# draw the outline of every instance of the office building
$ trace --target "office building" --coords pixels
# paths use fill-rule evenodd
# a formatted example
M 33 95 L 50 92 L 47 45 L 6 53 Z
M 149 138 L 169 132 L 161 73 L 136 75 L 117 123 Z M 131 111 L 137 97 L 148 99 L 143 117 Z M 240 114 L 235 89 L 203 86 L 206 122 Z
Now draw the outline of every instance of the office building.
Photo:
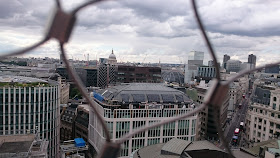
M 229 72 L 239 72 L 241 68 L 241 61 L 237 60 L 228 60 L 226 63 L 226 71 Z
M 60 77 L 58 77 L 58 81 L 60 86 L 60 104 L 67 104 L 69 99 L 69 96 L 70 84 L 65 81 L 65 79 L 63 79 Z
M 193 111 L 192 100 L 182 92 L 162 85 L 163 84 L 149 83 L 132 83 L 128 84 L 121 84 L 121 85 L 94 92 L 93 96 L 97 106 L 98 112 L 102 114 L 109 130 L 113 141 L 117 140 L 123 136 L 139 127 L 170 119 L 170 117 L 187 113 Z M 136 135 L 124 143 L 119 156 L 122 157 L 127 157 L 134 151 L 148 145 L 164 143 L 174 138 L 178 138 L 190 141 L 194 141 L 196 136 L 197 116 L 196 114 L 193 116 L 164 125 L 160 127 L 154 128 Z M 105 140 L 101 126 L 97 119 L 95 114 L 91 108 L 89 118 L 89 132 L 88 139 L 91 146 L 93 146 L 97 153 L 102 149 Z
M 189 53 L 188 60 L 188 64 L 185 65 L 185 83 L 188 84 L 193 84 L 194 82 L 194 80 L 197 75 L 198 71 L 198 67 L 203 65 L 204 53 L 205 52 L 192 51 Z
M 99 65 L 98 68 L 97 86 L 103 88 L 105 88 L 109 86 L 110 85 L 115 85 L 117 80 L 117 66 L 113 65 L 108 65 L 104 64 L 106 65 Z
M 117 68 L 117 82 L 120 83 L 144 82 L 149 83 L 160 83 L 161 81 L 161 68 L 159 67 L 152 67 L 136 66 L 122 65 L 118 65 Z
M 58 83 L 53 81 L 47 81 L 39 79 L 27 77 L 17 76 L 0 76 L 0 135 L 11 135 L 26 134 L 38 127 L 38 131 L 41 139 L 45 139 L 49 141 L 48 155 L 52 157 L 58 157 L 60 136 L 59 131 L 60 124 L 59 113 L 59 105 L 60 103 L 59 96 L 60 91 Z
M 211 81 L 211 79 L 216 77 L 216 68 L 212 66 L 199 66 L 198 68 L 198 72 L 197 76 L 200 78 L 204 79 L 205 81 L 205 79 L 209 81 L 210 79 Z
M 256 56 L 252 54 L 251 53 L 248 57 L 248 62 L 250 65 L 250 69 L 252 69 L 256 67 Z
M 265 73 L 272 73 L 279 74 L 280 69 L 279 66 L 280 65 L 275 65 L 277 66 L 269 67 L 265 68 Z
M 87 87 L 94 86 L 92 87 L 97 87 L 97 77 L 98 71 L 97 73 L 97 68 L 93 67 L 88 67 L 84 68 L 86 71 L 86 81 L 85 86 Z
M 61 117 L 61 122 L 60 133 L 60 137 L 61 141 L 65 141 L 74 139 L 74 122 L 76 115 L 76 110 L 78 105 L 74 104 L 69 105 L 71 106 L 66 107 L 66 109 L 62 112 Z
M 217 134 L 216 123 L 217 123 L 215 118 L 214 117 L 215 115 L 213 111 L 214 111 L 212 106 L 208 106 L 203 110 L 199 112 L 198 119 L 199 123 L 198 126 L 197 135 L 197 139 L 205 139 L 218 140 L 219 138 Z M 204 103 L 204 98 L 208 89 L 210 86 L 211 82 L 207 83 L 206 85 L 205 81 L 201 81 L 200 84 L 192 89 L 189 89 L 189 93 L 193 96 L 197 96 L 197 100 L 193 100 L 200 104 Z M 227 115 L 229 103 L 230 98 L 228 94 L 224 100 L 223 104 L 221 107 L 219 111 L 220 126 L 223 128 L 225 126 Z
M 229 60 L 230 60 L 230 56 L 226 54 L 225 54 L 223 58 L 223 68 L 226 69 L 228 59 Z
M 280 79 L 270 78 L 261 78 L 254 81 L 253 90 L 252 94 L 251 103 L 247 113 L 246 121 L 245 125 L 246 125 L 246 137 L 248 141 L 256 142 L 260 142 L 268 140 L 276 137 L 276 138 L 280 136 L 280 125 L 279 121 L 280 117 L 280 89 L 279 85 Z

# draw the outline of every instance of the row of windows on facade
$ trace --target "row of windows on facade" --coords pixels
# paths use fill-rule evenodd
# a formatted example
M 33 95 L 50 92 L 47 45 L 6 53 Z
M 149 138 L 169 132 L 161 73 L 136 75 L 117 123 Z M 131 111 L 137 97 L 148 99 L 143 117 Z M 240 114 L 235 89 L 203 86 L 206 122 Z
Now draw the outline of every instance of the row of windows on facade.
M 253 108 L 253 112 L 254 112 L 265 115 L 269 115 L 269 113 L 271 117 L 274 117 L 278 115 L 278 118 L 280 118 L 280 113 L 278 112 L 276 112 L 276 106 L 276 105 L 271 108 L 274 110 L 275 110 L 275 112 L 274 112 L 267 110 L 255 108 Z M 280 112 L 280 106 L 279 104 L 279 109 L 278 109 Z M 274 114 L 277 113 L 279 114 Z
M 255 126 L 254 126 L 256 129 L 256 122 L 261 123 L 263 122 L 265 125 L 267 121 L 261 118 L 259 118 L 255 117 Z M 270 123 L 270 127 L 274 127 L 275 124 L 276 126 L 277 127 L 275 128 L 280 129 L 280 124 L 275 123 L 271 121 L 269 121 Z M 280 114 L 278 118 L 280 119 Z
M 50 103 L 48 104 L 42 104 L 38 106 L 36 106 L 36 104 L 24 105 L 8 105 L 2 106 L 0 104 L 0 115 L 2 115 L 7 114 L 5 115 L 12 114 L 25 114 L 23 115 L 30 114 L 39 114 L 52 112 L 58 110 L 58 107 L 55 107 L 55 102 L 54 104 Z M 44 105 L 46 106 L 43 106 Z
M 137 129 L 138 127 L 145 126 L 146 122 L 146 121 L 123 121 L 121 122 L 116 122 L 116 129 L 115 134 L 116 132 L 116 138 L 119 138 L 126 134 L 130 132 L 130 123 L 132 122 L 132 129 Z M 189 131 L 193 135 L 195 134 L 196 120 L 192 120 L 192 124 L 191 131 L 190 131 L 189 126 L 189 121 L 191 120 L 179 120 L 178 123 L 178 128 L 177 135 L 189 135 Z M 174 136 L 175 134 L 175 122 L 164 125 L 163 126 L 163 136 Z M 147 137 L 159 137 L 160 135 L 161 127 L 157 127 L 149 130 L 148 129 L 148 133 Z M 112 137 L 113 135 L 113 122 L 107 122 L 107 126 L 109 131 L 111 134 Z M 142 137 L 146 137 L 144 132 L 141 133 L 137 134 L 132 138 Z M 150 125 L 155 123 L 159 121 L 149 121 L 149 125 Z
M 154 109 L 142 110 L 136 109 L 132 109 L 134 110 L 115 110 L 113 111 L 109 110 L 105 110 L 104 113 L 104 117 L 109 118 L 136 118 L 153 117 L 171 117 L 188 113 L 192 111 L 192 109 L 160 109 L 158 110 Z M 195 116 L 196 114 L 192 115 Z

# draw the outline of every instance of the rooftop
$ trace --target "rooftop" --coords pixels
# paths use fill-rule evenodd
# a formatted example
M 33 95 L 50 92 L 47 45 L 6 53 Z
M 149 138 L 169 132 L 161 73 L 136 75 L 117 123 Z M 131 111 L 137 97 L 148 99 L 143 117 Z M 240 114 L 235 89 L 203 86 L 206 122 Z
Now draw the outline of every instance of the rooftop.
M 0 75 L 0 87 L 11 87 L 9 86 L 18 87 L 45 87 L 51 85 L 49 84 L 56 85 L 55 81 L 48 81 L 36 78 L 20 76 L 4 75 Z
M 116 101 L 120 103 L 136 103 L 147 102 L 168 103 L 191 103 L 192 101 L 187 95 L 180 91 L 169 87 L 164 86 L 163 84 L 157 83 L 131 83 L 129 84 L 123 84 L 105 89 L 97 91 L 105 100 L 112 100 Z
M 144 147 L 140 149 L 134 153 L 133 158 L 144 158 L 148 157 L 165 158 L 173 158 L 190 157 L 188 158 L 195 157 L 205 158 L 212 157 L 229 157 L 229 155 L 224 151 L 208 141 L 187 141 L 175 138 L 172 139 L 166 143 L 156 144 Z
M 0 147 L 0 153 L 11 153 L 18 152 L 16 153 L 23 152 L 28 152 L 31 145 L 33 141 L 23 141 L 21 142 L 4 142 Z
M 5 76 L 0 76 L 0 82 L 3 83 L 8 83 L 12 82 L 17 83 L 48 83 L 47 81 L 40 79 L 28 77 L 20 76 L 15 76 L 3 75 Z

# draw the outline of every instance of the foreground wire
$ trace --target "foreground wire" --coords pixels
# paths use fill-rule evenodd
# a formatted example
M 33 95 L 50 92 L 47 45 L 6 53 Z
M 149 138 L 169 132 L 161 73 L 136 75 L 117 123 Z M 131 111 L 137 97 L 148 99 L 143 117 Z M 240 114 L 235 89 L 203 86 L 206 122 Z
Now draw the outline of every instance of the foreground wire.
M 34 49 L 38 47 L 48 41 L 50 39 L 47 37 L 45 38 L 37 43 L 36 43 L 33 45 L 24 49 L 23 49 L 9 53 L 2 55 L 0 55 L 0 59 L 2 59 L 6 58 L 10 56 L 15 56 L 25 54 L 25 53 Z
M 226 84 L 229 84 L 237 79 L 242 76 L 246 74 L 248 74 L 255 71 L 261 70 L 265 68 L 276 66 L 280 64 L 280 61 L 270 64 L 268 64 L 261 66 L 255 68 L 250 70 L 244 70 L 240 72 L 236 75 L 232 77 L 228 80 L 227 79 Z
M 207 45 L 207 47 L 213 60 L 215 68 L 216 68 L 216 77 L 220 82 L 220 72 L 219 67 L 216 56 L 214 52 L 214 50 L 208 37 L 205 30 L 200 18 L 199 14 L 197 10 L 196 1 L 194 0 L 192 0 L 192 5 L 195 15 L 197 22 L 202 33 L 205 41 Z M 228 142 L 225 140 L 223 132 L 220 127 L 219 125 L 220 125 L 219 113 L 217 107 L 215 107 L 214 110 L 216 114 L 215 121 L 216 119 L 216 127 L 218 131 L 218 135 L 221 140 L 223 145 L 224 145 L 230 156 L 235 157 L 232 154 L 231 150 L 229 149 Z M 220 105 L 219 108 L 221 107 Z M 226 91 L 225 93 L 227 93 Z
M 218 127 L 221 125 L 220 117 L 219 119 L 220 114 L 219 113 L 219 109 L 215 108 L 214 109 L 214 114 L 215 118 L 217 121 L 215 123 L 216 126 L 218 131 L 218 135 L 221 140 L 223 147 L 224 145 L 226 149 L 230 156 L 230 157 L 231 158 L 231 156 L 234 157 L 232 151 L 230 149 L 228 144 L 230 143 L 228 142 L 227 142 L 224 136 L 222 129 Z
M 121 144 L 124 143 L 124 142 L 132 137 L 137 134 L 145 131 L 149 129 L 164 125 L 175 121 L 189 117 L 204 109 L 206 106 L 206 104 L 202 104 L 197 108 L 192 111 L 192 112 L 182 115 L 174 117 L 172 117 L 168 120 L 165 120 L 155 124 L 144 127 L 141 127 L 133 132 L 130 133 L 126 135 L 118 140 L 117 139 L 117 143 Z
M 210 41 L 207 35 L 203 25 L 200 18 L 199 14 L 197 10 L 196 2 L 195 1 L 197 0 L 192 0 L 192 5 L 195 15 L 197 22 L 200 28 L 201 32 L 202 33 L 208 49 L 209 49 L 210 54 L 212 57 L 217 74 L 216 72 L 216 77 L 219 81 L 220 79 L 220 75 L 219 71 L 220 73 L 219 67 L 216 56 L 214 52 L 214 49 L 213 49 Z
M 100 114 L 97 109 L 95 104 L 91 98 L 89 96 L 85 90 L 84 86 L 80 83 L 82 83 L 80 79 L 72 69 L 70 66 L 70 65 L 66 56 L 66 54 L 64 50 L 64 44 L 62 43 L 60 43 L 60 48 L 61 54 L 67 70 L 70 75 L 75 83 L 77 87 L 81 93 L 86 99 L 91 107 L 92 107 L 94 111 L 96 116 L 97 116 L 99 122 L 100 122 L 103 129 L 105 133 L 106 141 L 108 142 L 112 141 L 110 139 L 110 135 L 106 125 L 105 122 Z
M 73 14 L 71 15 L 74 15 L 79 11 L 85 7 L 86 7 L 90 5 L 98 2 L 104 1 L 106 0 L 92 0 L 87 2 L 86 2 L 83 4 L 74 9 L 71 13 Z

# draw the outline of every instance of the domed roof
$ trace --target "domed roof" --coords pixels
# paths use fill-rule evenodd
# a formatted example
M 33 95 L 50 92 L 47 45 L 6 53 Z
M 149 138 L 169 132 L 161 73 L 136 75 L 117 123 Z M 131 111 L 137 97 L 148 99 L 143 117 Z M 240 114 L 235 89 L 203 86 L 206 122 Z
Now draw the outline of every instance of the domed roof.
M 116 56 L 114 54 L 112 49 L 112 53 L 109 55 L 109 59 L 113 59 L 116 60 Z

